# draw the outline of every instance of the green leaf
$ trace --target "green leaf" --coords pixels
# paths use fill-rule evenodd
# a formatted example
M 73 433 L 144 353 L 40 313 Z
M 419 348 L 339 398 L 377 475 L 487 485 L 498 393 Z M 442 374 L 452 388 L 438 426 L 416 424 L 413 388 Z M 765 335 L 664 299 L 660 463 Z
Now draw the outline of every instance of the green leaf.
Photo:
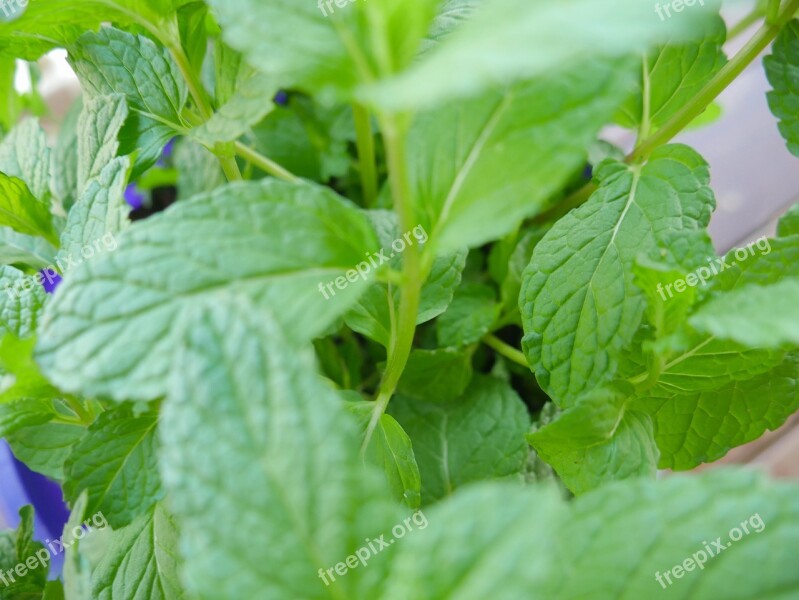
M 662 481 L 619 482 L 582 496 L 570 504 L 558 536 L 557 551 L 559 567 L 551 572 L 551 588 L 541 591 L 542 597 L 570 600 L 589 598 L 653 598 L 663 594 L 670 598 L 704 600 L 722 597 L 731 600 L 751 598 L 790 598 L 799 588 L 799 574 L 789 566 L 795 563 L 796 531 L 793 524 L 799 512 L 794 486 L 771 482 L 756 473 L 726 470 L 693 477 L 670 477 Z M 663 574 L 691 558 L 694 566 L 685 569 L 679 579 L 672 574 L 670 587 Z M 728 545 L 720 557 L 713 541 L 717 539 L 722 546 Z M 628 543 L 632 532 L 636 535 L 636 544 Z M 748 534 L 744 533 L 742 523 L 746 523 Z M 764 574 L 753 579 L 752 572 Z M 736 542 L 730 535 L 742 536 Z M 661 574 L 662 584 L 657 581 L 657 574 Z M 696 561 L 704 561 L 699 569 Z
M 24 428 L 49 422 L 56 415 L 50 400 L 40 400 L 26 399 L 10 403 L 0 403 L 0 437 L 4 438 Z
M 531 424 L 525 405 L 508 384 L 492 377 L 475 376 L 465 394 L 449 404 L 436 404 L 400 396 L 393 398 L 389 409 L 411 438 L 422 478 L 422 503 L 426 505 L 450 495 L 456 489 L 470 482 L 516 475 L 520 473 L 528 454 L 524 438 Z
M 796 204 L 781 218 L 778 224 L 778 237 L 786 237 L 798 234 L 799 232 L 799 204 Z
M 442 346 L 463 347 L 477 342 L 488 333 L 499 316 L 500 307 L 497 301 L 495 292 L 491 287 L 485 284 L 473 283 L 465 283 L 459 287 L 451 304 L 446 312 L 440 316 L 436 323 L 438 344 Z
M 725 383 L 712 389 L 700 390 L 693 393 L 678 393 L 665 397 L 645 394 L 631 405 L 652 415 L 656 440 L 661 453 L 659 467 L 683 470 L 693 468 L 704 462 L 712 462 L 722 457 L 731 449 L 758 438 L 767 430 L 775 430 L 799 408 L 799 357 L 793 352 L 781 363 L 766 372 L 744 380 Z
M 128 107 L 124 96 L 120 94 L 87 97 L 78 121 L 78 175 L 77 184 L 78 196 L 82 195 L 92 179 L 99 178 L 106 165 L 116 158 L 119 145 L 118 136 L 128 116 Z
M 574 66 L 589 57 L 620 57 L 670 39 L 674 41 L 688 40 L 701 33 L 703 24 L 715 16 L 711 1 L 705 6 L 695 6 L 677 19 L 662 21 L 655 16 L 652 4 L 635 0 L 620 0 L 610 3 L 593 0 L 574 0 L 567 6 L 556 0 L 494 0 L 482 3 L 478 12 L 432 51 L 399 77 L 361 92 L 383 106 L 392 109 L 439 105 L 452 96 L 473 94 L 498 84 L 506 84 Z
M 180 199 L 186 199 L 204 193 L 211 192 L 222 186 L 226 181 L 217 159 L 213 154 L 200 145 L 184 139 L 177 146 L 174 156 L 175 166 L 178 171 L 178 181 L 177 186 Z
M 59 266 L 63 260 L 65 274 L 73 264 L 77 265 L 102 253 L 115 250 L 117 246 L 116 236 L 126 229 L 130 222 L 128 216 L 130 208 L 123 199 L 131 163 L 127 157 L 111 159 L 96 177 L 92 177 L 77 201 L 70 211 L 61 238 L 61 250 L 58 255 Z
M 252 126 L 262 120 L 275 106 L 271 100 L 279 88 L 270 77 L 253 72 L 250 77 L 239 83 L 237 90 L 229 101 L 224 105 L 204 124 L 191 130 L 191 136 L 204 145 L 211 147 L 218 143 L 228 142 L 236 140 Z
M 61 482 L 65 481 L 64 466 L 73 449 L 85 435 L 86 429 L 82 426 L 52 422 L 37 424 L 31 424 L 12 433 L 8 436 L 7 441 L 16 457 L 32 470 L 56 481 Z
M 83 97 L 79 96 L 73 103 L 60 128 L 56 142 L 51 154 L 51 165 L 50 169 L 51 179 L 50 185 L 53 195 L 67 212 L 77 199 L 78 191 L 79 151 L 75 152 L 80 143 L 78 133 L 78 123 L 83 110 Z
M 41 373 L 32 356 L 35 343 L 35 338 L 20 340 L 12 333 L 6 333 L 0 342 L 0 369 L 4 374 L 0 380 L 0 403 L 26 399 L 34 400 L 59 397 L 59 393 Z
M 372 284 L 345 317 L 346 324 L 352 329 L 369 337 L 386 347 L 390 345 L 392 309 L 395 315 L 399 308 L 401 291 L 399 286 L 382 283 Z M 430 272 L 422 288 L 416 323 L 422 324 L 441 314 L 447 309 L 460 282 L 466 259 L 466 250 L 458 249 L 434 258 Z M 402 269 L 402 252 L 395 249 L 401 245 L 403 249 L 409 244 L 423 245 L 428 239 L 427 233 L 420 225 L 406 233 L 400 231 L 395 214 L 387 211 L 374 210 L 367 213 L 377 232 L 383 251 L 363 262 L 368 267 L 385 263 L 392 269 L 398 271 Z M 369 277 L 373 278 L 373 268 L 369 268 Z
M 483 484 L 463 490 L 450 500 L 430 508 L 426 518 L 429 526 L 409 534 L 396 546 L 397 556 L 393 563 L 390 578 L 381 588 L 384 600 L 436 600 L 446 598 L 465 600 L 495 599 L 500 600 L 517 600 L 521 598 L 550 597 L 537 594 L 551 576 L 551 571 L 556 565 L 549 549 L 557 536 L 557 528 L 561 518 L 562 505 L 553 489 L 538 488 L 534 489 L 505 484 Z
M 391 415 L 383 414 L 380 418 L 364 453 L 365 458 L 384 472 L 395 498 L 406 503 L 412 509 L 419 508 L 421 501 L 421 480 L 418 466 L 415 459 L 410 438 Z M 358 419 L 364 431 L 368 428 L 375 405 L 374 402 L 358 402 L 346 406 Z
M 445 349 L 428 350 L 414 349 L 410 354 L 405 368 L 397 386 L 397 392 L 406 396 L 435 403 L 446 403 L 456 399 L 463 394 L 472 378 L 471 352 L 465 350 Z
M 432 22 L 427 35 L 422 44 L 420 54 L 428 51 L 434 47 L 464 23 L 471 18 L 484 1 L 482 0 L 443 0 L 440 4 L 438 11 Z
M 148 38 L 104 26 L 99 32 L 88 32 L 71 48 L 70 61 L 80 80 L 85 93 L 90 96 L 124 95 L 131 113 L 120 136 L 120 154 L 130 154 L 135 149 L 140 149 L 138 173 L 152 165 L 160 155 L 160 150 L 175 133 L 185 131 L 181 115 L 187 101 L 188 91 L 179 69 L 166 49 L 158 46 Z
M 157 474 L 156 415 L 147 415 L 136 417 L 126 407 L 104 412 L 89 428 L 85 437 L 74 448 L 64 467 L 65 477 L 64 493 L 67 500 L 73 504 L 85 489 L 89 493 L 86 509 L 89 513 L 102 512 L 111 526 L 115 529 L 128 525 L 135 519 L 149 510 L 162 496 L 161 485 Z
M 11 266 L 0 266 L 0 321 L 0 336 L 10 332 L 20 338 L 26 338 L 35 332 L 46 297 L 43 287 L 34 278 Z
M 788 344 L 799 345 L 799 280 L 791 278 L 768 286 L 748 285 L 717 295 L 698 309 L 690 318 L 690 324 L 699 331 L 712 335 L 720 339 L 733 340 L 750 347 L 759 348 L 780 348 Z
M 611 119 L 623 98 L 632 72 L 619 63 L 588 61 L 577 69 L 504 88 L 496 88 L 478 97 L 455 102 L 418 115 L 408 137 L 409 174 L 416 211 L 438 252 L 463 246 L 476 247 L 509 233 L 525 218 L 536 215 L 548 207 L 553 196 L 561 191 L 573 173 L 584 165 L 587 149 L 602 126 Z
M 35 61 L 47 52 L 55 48 L 69 46 L 87 31 L 98 29 L 104 23 L 111 22 L 122 25 L 149 23 L 161 27 L 178 8 L 193 0 L 85 0 L 78 5 L 72 0 L 24 0 L 15 5 L 20 9 L 14 19 L 8 20 L 0 13 L 0 54 L 6 54 L 26 60 Z M 5 8 L 13 9 L 11 2 Z
M 46 135 L 35 118 L 27 118 L 14 128 L 0 143 L 0 173 L 20 179 L 24 182 L 34 197 L 45 206 L 49 206 L 50 178 L 50 161 L 51 151 L 47 144 Z
M 0 225 L 8 226 L 19 233 L 34 236 L 41 236 L 54 245 L 58 245 L 58 235 L 52 221 L 52 216 L 48 207 L 36 199 L 26 185 L 21 179 L 0 173 Z
M 645 166 L 628 166 L 611 160 L 603 162 L 597 170 L 599 188 L 586 203 L 557 222 L 537 246 L 525 276 L 520 302 L 525 333 L 523 347 L 540 385 L 560 407 L 569 407 L 576 397 L 610 379 L 616 371 L 621 350 L 630 344 L 642 320 L 645 304 L 643 294 L 634 284 L 633 264 L 637 255 L 650 253 L 677 234 L 705 229 L 714 203 L 707 166 L 700 156 L 686 146 L 672 145 L 658 148 Z
M 181 318 L 190 307 L 202 302 L 216 303 L 220 291 L 237 290 L 251 299 L 260 311 L 272 310 L 296 339 L 310 339 L 321 333 L 355 301 L 364 288 L 356 281 L 326 300 L 320 289 L 325 283 L 339 278 L 378 246 L 373 231 L 362 213 L 328 190 L 308 184 L 296 185 L 267 180 L 228 186 L 178 205 L 120 234 L 118 250 L 86 262 L 72 270 L 45 311 L 37 357 L 44 371 L 65 391 L 80 391 L 88 396 L 107 396 L 116 400 L 133 399 L 149 400 L 165 394 L 165 379 L 176 351 Z
M 314 376 L 312 354 L 291 344 L 268 315 L 256 315 L 254 307 L 221 297 L 217 303 L 197 312 L 177 350 L 178 358 L 167 402 L 163 406 L 161 418 L 162 445 L 161 470 L 171 505 L 181 524 L 181 545 L 186 562 L 182 577 L 196 598 L 328 598 L 334 588 L 341 597 L 372 597 L 371 593 L 358 589 L 363 577 L 381 578 L 382 562 L 378 559 L 366 569 L 355 568 L 345 577 L 336 577 L 335 587 L 328 590 L 316 573 L 345 559 L 365 542 L 389 531 L 402 518 L 397 504 L 388 501 L 388 491 L 378 472 L 358 459 L 359 437 L 354 419 L 346 411 L 340 397 Z M 268 540 L 283 540 L 287 543 L 248 544 L 254 530 Z M 229 527 L 229 516 L 236 515 L 237 527 Z
M 43 268 L 54 264 L 56 249 L 47 241 L 37 236 L 32 236 L 20 233 L 9 227 L 0 227 L 0 264 L 23 264 L 35 268 Z
M 772 88 L 767 94 L 768 104 L 771 111 L 779 121 L 778 127 L 782 137 L 786 140 L 789 151 L 799 157 L 799 113 L 796 108 L 799 101 L 799 92 L 795 84 L 795 72 L 799 65 L 799 20 L 794 19 L 785 26 L 775 40 L 772 47 L 772 54 L 764 58 L 763 62 L 767 78 Z
M 646 413 L 636 410 L 628 404 L 633 390 L 622 387 L 598 388 L 579 398 L 573 406 L 567 409 L 554 421 L 538 429 L 528 436 L 528 440 L 542 458 L 554 467 L 560 477 L 574 494 L 583 494 L 609 481 L 639 476 L 654 478 L 659 454 L 654 441 L 652 421 Z
M 179 534 L 175 520 L 159 502 L 126 527 L 116 530 L 106 527 L 95 529 L 67 549 L 66 565 L 67 599 L 76 600 L 88 597 L 100 600 L 180 600 L 185 597 L 178 576 L 179 563 L 175 553 L 178 546 Z M 70 531 L 70 526 L 77 525 L 87 512 L 81 505 L 78 512 L 74 511 L 66 530 Z M 81 586 L 78 593 L 70 593 L 70 585 Z
M 726 40 L 726 27 L 720 16 L 707 20 L 699 38 L 687 43 L 668 44 L 647 53 L 644 60 L 643 80 L 638 83 L 639 88 L 622 109 L 621 122 L 626 127 L 660 127 L 695 96 L 704 85 L 726 64 L 727 60 L 722 48 Z
M 0 581 L 0 600 L 35 600 L 41 598 L 47 579 L 49 567 L 49 562 L 40 562 L 43 555 L 43 545 L 33 540 L 34 520 L 34 511 L 32 506 L 25 506 L 19 509 L 20 523 L 16 531 L 0 531 L 0 572 L 4 577 Z M 30 570 L 25 563 L 31 556 L 35 561 L 36 567 Z
M 311 92 L 348 93 L 358 82 L 365 82 L 397 71 L 411 62 L 432 18 L 436 2 L 432 0 L 384 0 L 379 3 L 356 2 L 343 5 L 332 1 L 298 3 L 293 0 L 276 0 L 266 3 L 256 0 L 242 0 L 235 5 L 223 0 L 209 0 L 209 4 L 222 28 L 224 40 L 233 48 L 242 52 L 248 61 L 280 86 L 298 88 Z

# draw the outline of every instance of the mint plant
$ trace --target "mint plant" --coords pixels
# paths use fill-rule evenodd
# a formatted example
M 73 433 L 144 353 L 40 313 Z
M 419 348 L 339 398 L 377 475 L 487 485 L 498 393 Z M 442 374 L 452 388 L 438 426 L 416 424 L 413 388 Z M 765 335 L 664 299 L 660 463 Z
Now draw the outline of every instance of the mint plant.
M 68 544 L 63 574 L 53 581 L 15 569 L 37 550 L 31 508 L 22 509 L 20 529 L 0 534 L 0 599 L 389 599 L 648 598 L 664 590 L 680 598 L 792 598 L 798 596 L 799 488 L 739 469 L 657 479 L 658 469 L 690 470 L 781 426 L 799 407 L 799 208 L 785 215 L 766 252 L 717 256 L 706 231 L 715 203 L 708 164 L 694 149 L 671 141 L 681 130 L 712 119 L 715 98 L 768 47 L 769 104 L 790 151 L 799 156 L 799 0 L 765 0 L 729 31 L 712 2 L 670 3 L 668 19 L 642 0 L 391 0 L 320 3 L 310 0 L 32 0 L 10 5 L 0 26 L 0 129 L 0 436 L 29 468 L 61 483 L 72 513 L 66 532 L 101 512 L 109 526 Z M 42 99 L 14 92 L 15 70 L 55 48 L 65 48 L 83 90 L 53 139 L 44 133 Z M 756 514 L 765 534 L 746 537 L 698 568 L 686 560 L 740 525 Z M 635 148 L 627 155 L 600 138 L 611 123 L 636 132 Z M 737 54 L 727 57 L 724 43 L 758 21 L 759 28 Z

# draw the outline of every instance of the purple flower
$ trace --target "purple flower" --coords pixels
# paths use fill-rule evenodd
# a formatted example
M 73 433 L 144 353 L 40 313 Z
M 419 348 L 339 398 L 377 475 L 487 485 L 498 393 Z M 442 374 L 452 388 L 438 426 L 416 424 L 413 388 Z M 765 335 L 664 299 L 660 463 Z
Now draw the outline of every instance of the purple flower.
M 177 138 L 172 138 L 165 146 L 162 151 L 161 158 L 157 161 L 156 166 L 161 167 L 166 167 L 168 162 L 172 157 L 174 150 L 175 143 Z
M 47 294 L 53 294 L 62 281 L 64 279 L 58 273 L 51 269 L 47 268 L 39 271 L 41 278 L 41 283 L 44 289 Z
M 273 99 L 274 103 L 280 106 L 287 106 L 289 99 L 289 95 L 287 91 L 283 90 L 279 90 Z
M 139 190 L 136 184 L 134 183 L 128 185 L 125 191 L 124 196 L 126 203 L 135 210 L 141 209 L 145 201 L 145 197 L 143 192 Z

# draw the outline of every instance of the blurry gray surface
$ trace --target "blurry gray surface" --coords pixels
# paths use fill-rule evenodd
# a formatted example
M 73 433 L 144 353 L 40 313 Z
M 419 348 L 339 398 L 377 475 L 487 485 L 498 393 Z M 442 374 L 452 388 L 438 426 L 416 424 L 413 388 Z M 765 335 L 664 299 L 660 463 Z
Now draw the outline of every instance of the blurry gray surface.
M 710 232 L 717 250 L 723 251 L 764 234 L 773 234 L 776 219 L 799 199 L 799 159 L 789 153 L 778 131 L 775 117 L 770 113 L 766 98 L 769 87 L 760 57 L 718 98 L 723 110 L 723 117 L 706 128 L 685 132 L 675 139 L 696 149 L 710 163 L 712 182 L 718 205 L 710 223 Z M 727 48 L 728 56 L 732 56 L 753 33 L 755 26 L 740 36 Z M 730 18 L 728 22 L 735 22 L 737 18 Z

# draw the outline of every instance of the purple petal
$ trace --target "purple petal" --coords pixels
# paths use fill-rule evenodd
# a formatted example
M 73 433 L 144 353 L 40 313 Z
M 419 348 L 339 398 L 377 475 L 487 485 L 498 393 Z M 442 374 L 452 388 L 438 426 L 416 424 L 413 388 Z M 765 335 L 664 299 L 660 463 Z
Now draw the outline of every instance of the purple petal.
M 58 286 L 62 282 L 63 278 L 56 272 L 50 269 L 43 269 L 39 271 L 42 278 L 41 282 L 44 289 L 47 294 L 53 294 Z
M 157 161 L 156 166 L 163 167 L 167 167 L 167 161 L 169 161 L 173 155 L 175 143 L 177 138 L 172 138 L 165 146 L 162 151 L 161 158 Z
M 288 91 L 283 90 L 279 90 L 273 99 L 274 103 L 280 106 L 284 106 L 288 105 L 289 97 Z
M 141 209 L 145 201 L 145 195 L 138 189 L 137 185 L 134 183 L 128 185 L 125 191 L 124 196 L 126 203 L 135 210 Z

